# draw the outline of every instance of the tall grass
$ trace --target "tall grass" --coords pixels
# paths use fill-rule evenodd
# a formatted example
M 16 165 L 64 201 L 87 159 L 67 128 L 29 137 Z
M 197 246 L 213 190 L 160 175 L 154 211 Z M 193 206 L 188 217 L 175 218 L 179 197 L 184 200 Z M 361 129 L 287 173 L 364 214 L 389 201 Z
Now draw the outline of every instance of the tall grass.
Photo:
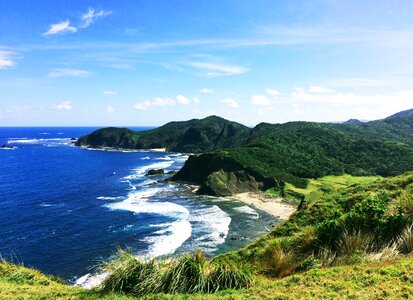
M 182 293 L 210 293 L 225 289 L 237 289 L 249 287 L 253 284 L 253 275 L 250 269 L 244 266 L 238 266 L 228 263 L 212 263 L 207 260 L 202 252 L 198 250 L 192 255 L 186 254 L 176 258 L 170 259 L 157 258 L 149 260 L 145 260 L 137 258 L 129 251 L 120 250 L 117 258 L 104 264 L 103 271 L 110 274 L 102 284 L 102 289 L 108 291 L 119 291 L 132 294 L 139 296 L 155 293 L 167 293 L 171 294 Z
M 293 251 L 289 249 L 289 243 L 288 239 L 283 238 L 279 239 L 278 238 L 269 242 L 260 255 L 261 268 L 263 269 L 264 273 L 270 276 L 275 277 L 283 277 L 292 274 L 298 263 L 294 258 Z
M 398 248 L 400 252 L 405 254 L 409 254 L 413 252 L 413 224 L 406 226 L 405 228 L 397 239 L 396 242 Z

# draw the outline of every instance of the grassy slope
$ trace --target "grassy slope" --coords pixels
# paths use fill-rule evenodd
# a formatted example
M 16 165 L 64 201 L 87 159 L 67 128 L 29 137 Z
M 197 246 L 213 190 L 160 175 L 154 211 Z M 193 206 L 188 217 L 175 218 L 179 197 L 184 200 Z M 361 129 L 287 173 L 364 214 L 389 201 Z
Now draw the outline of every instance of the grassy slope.
M 347 174 L 336 176 L 332 175 L 326 176 L 316 179 L 310 179 L 306 188 L 299 188 L 287 182 L 284 189 L 287 199 L 290 194 L 288 201 L 299 204 L 301 199 L 293 196 L 298 195 L 303 196 L 307 203 L 309 203 L 318 200 L 326 193 L 342 188 L 345 188 L 355 184 L 368 184 L 373 182 L 381 178 L 380 176 L 354 176 Z M 279 192 L 275 189 L 272 189 L 265 191 L 269 194 L 275 196 L 279 196 Z
M 279 279 L 270 279 L 263 277 L 257 278 L 257 283 L 253 288 L 238 291 L 228 290 L 209 295 L 202 294 L 188 295 L 164 295 L 158 294 L 145 297 L 145 299 L 356 299 L 381 299 L 385 298 L 400 299 L 407 299 L 413 295 L 413 259 L 410 255 L 409 256 L 373 263 L 357 265 L 316 269 Z M 0 299 L 95 299 L 113 299 L 124 300 L 137 298 L 113 293 L 103 294 L 85 291 L 79 288 L 70 287 L 53 281 L 36 271 L 20 268 L 19 272 L 27 274 L 35 274 L 35 279 L 17 280 L 0 277 Z

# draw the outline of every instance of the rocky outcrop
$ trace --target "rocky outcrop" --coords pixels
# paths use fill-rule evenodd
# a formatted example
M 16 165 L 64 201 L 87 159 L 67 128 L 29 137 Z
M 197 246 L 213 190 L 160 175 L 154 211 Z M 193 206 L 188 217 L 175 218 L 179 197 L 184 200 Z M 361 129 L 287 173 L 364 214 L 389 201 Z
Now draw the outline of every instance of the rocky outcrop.
M 145 176 L 163 176 L 165 173 L 163 169 L 150 169 Z
M 196 193 L 216 196 L 228 196 L 244 192 L 264 190 L 276 186 L 277 182 L 272 178 L 266 178 L 247 168 L 232 158 L 213 154 L 204 154 L 200 155 L 194 155 L 190 156 L 185 164 L 178 173 L 173 176 L 171 180 L 189 182 L 201 185 Z
M 258 181 L 252 176 L 245 171 L 240 171 L 226 172 L 222 169 L 216 172 L 211 173 L 198 191 L 198 193 L 202 194 L 206 194 L 214 196 L 230 196 L 238 193 L 259 191 L 263 189 L 264 183 L 260 181 Z

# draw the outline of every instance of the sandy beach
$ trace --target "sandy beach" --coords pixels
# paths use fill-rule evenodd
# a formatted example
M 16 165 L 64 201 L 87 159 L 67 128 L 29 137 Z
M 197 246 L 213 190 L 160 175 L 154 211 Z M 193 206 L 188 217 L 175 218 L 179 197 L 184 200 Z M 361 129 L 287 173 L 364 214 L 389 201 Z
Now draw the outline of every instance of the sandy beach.
M 290 205 L 283 202 L 283 198 L 279 197 L 274 197 L 268 196 L 262 193 L 257 193 L 247 192 L 246 193 L 242 193 L 229 197 L 232 199 L 240 201 L 264 211 L 274 216 L 278 217 L 282 220 L 287 220 L 292 213 L 296 211 L 296 206 Z

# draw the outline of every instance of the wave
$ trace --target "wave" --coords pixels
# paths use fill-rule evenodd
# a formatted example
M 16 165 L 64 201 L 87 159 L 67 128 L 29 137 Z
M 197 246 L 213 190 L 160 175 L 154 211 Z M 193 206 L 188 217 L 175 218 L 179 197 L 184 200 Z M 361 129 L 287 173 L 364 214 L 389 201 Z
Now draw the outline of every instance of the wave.
M 152 227 L 159 227 L 163 228 L 155 232 L 156 236 L 150 236 L 143 239 L 143 241 L 149 243 L 149 248 L 146 256 L 150 258 L 168 255 L 174 253 L 185 241 L 191 237 L 192 229 L 190 222 L 186 219 L 182 219 L 174 222 L 156 225 L 152 225 Z
M 246 206 L 237 207 L 233 209 L 236 210 L 236 211 L 250 215 L 250 218 L 254 219 L 258 219 L 259 218 L 259 214 L 252 208 L 248 206 L 244 205 Z
M 100 200 L 119 200 L 125 197 L 120 196 L 116 197 L 114 197 L 104 196 L 100 196 L 95 199 Z
M 150 157 L 146 156 L 147 157 L 142 157 L 141 160 L 150 160 Z
M 199 236 L 196 240 L 196 244 L 206 252 L 210 252 L 214 251 L 216 246 L 220 244 L 224 243 L 229 231 L 229 226 L 231 222 L 231 217 L 217 206 L 216 205 L 212 205 L 193 211 L 190 216 L 189 221 L 198 223 L 200 228 Z
M 188 209 L 180 205 L 170 202 L 149 202 L 139 197 L 139 201 L 130 200 L 131 197 L 123 201 L 115 203 L 108 204 L 105 206 L 112 210 L 124 210 L 133 212 L 137 214 L 144 213 L 152 214 L 156 214 L 173 217 L 188 217 L 189 213 Z
M 161 157 L 157 158 L 157 160 L 161 160 L 170 161 L 172 160 L 172 158 L 168 156 L 164 156 L 166 157 Z
M 49 143 L 58 144 L 70 144 L 71 140 L 70 138 L 48 138 L 32 139 L 28 139 L 24 138 L 22 139 L 9 139 L 8 142 L 10 144 L 51 144 Z
M 124 180 L 129 180 L 138 178 L 142 178 L 144 176 L 145 172 L 151 169 L 165 169 L 171 166 L 171 165 L 175 162 L 171 160 L 170 162 L 169 160 L 167 161 L 153 163 L 148 165 L 133 169 L 134 173 L 135 174 L 133 174 L 123 177 Z

